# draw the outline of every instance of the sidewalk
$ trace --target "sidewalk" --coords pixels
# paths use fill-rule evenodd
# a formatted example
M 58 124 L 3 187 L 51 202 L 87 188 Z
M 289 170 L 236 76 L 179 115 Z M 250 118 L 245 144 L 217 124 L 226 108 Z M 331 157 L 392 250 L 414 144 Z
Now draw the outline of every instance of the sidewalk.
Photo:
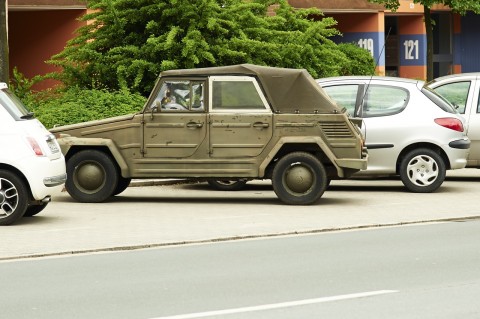
M 275 195 L 268 181 L 248 183 L 245 190 L 234 192 L 213 191 L 206 183 L 191 183 L 185 180 L 170 179 L 133 181 L 132 186 L 109 202 L 88 204 L 75 202 L 66 192 L 59 193 L 42 213 L 32 218 L 24 218 L 17 224 L 1 228 L 0 261 L 22 258 L 127 250 L 197 243 L 207 243 L 231 240 L 317 233 L 329 231 L 360 229 L 375 227 L 394 226 L 439 221 L 464 220 L 480 218 L 480 209 L 477 196 L 480 192 L 480 169 L 448 172 L 448 179 L 437 192 L 429 194 L 418 194 L 406 192 L 400 180 L 356 180 L 334 181 L 317 205 L 305 206 L 283 205 Z

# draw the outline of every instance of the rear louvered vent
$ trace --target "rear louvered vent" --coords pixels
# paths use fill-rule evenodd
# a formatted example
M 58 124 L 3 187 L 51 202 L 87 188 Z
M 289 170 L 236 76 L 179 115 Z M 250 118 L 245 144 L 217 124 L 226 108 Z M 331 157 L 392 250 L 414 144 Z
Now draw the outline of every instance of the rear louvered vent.
M 354 137 L 350 129 L 346 123 L 342 122 L 325 122 L 320 124 L 321 127 L 325 135 L 329 138 L 352 138 Z

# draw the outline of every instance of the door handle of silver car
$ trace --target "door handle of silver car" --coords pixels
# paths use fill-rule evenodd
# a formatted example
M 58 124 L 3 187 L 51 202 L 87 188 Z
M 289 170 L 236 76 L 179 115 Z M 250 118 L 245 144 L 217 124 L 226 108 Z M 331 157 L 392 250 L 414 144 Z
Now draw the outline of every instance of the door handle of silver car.
M 203 127 L 203 123 L 190 122 L 186 124 L 186 127 L 192 129 L 199 128 Z
M 269 126 L 269 124 L 267 123 L 259 122 L 255 122 L 253 125 L 254 128 L 258 128 L 259 129 L 264 128 L 268 128 Z

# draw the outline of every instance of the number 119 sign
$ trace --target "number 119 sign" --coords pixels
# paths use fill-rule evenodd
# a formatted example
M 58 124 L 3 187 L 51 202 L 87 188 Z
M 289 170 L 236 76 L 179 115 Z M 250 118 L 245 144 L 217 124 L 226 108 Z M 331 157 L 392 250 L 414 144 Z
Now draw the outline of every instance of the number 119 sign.
M 371 38 L 363 38 L 359 40 L 358 40 L 357 44 L 359 47 L 364 49 L 370 52 L 373 58 L 375 53 L 374 48 L 374 40 Z

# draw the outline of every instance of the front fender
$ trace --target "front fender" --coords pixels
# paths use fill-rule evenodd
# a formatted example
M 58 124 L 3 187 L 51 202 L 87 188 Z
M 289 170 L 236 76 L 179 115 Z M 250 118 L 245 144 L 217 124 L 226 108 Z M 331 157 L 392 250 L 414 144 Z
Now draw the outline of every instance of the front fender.
M 67 135 L 61 134 L 56 138 L 66 159 L 69 153 L 74 149 L 85 149 L 102 147 L 103 148 L 108 148 L 111 154 L 117 163 L 121 171 L 121 175 L 125 177 L 129 175 L 128 166 L 122 155 L 116 145 L 111 139 L 99 138 L 80 138 Z

